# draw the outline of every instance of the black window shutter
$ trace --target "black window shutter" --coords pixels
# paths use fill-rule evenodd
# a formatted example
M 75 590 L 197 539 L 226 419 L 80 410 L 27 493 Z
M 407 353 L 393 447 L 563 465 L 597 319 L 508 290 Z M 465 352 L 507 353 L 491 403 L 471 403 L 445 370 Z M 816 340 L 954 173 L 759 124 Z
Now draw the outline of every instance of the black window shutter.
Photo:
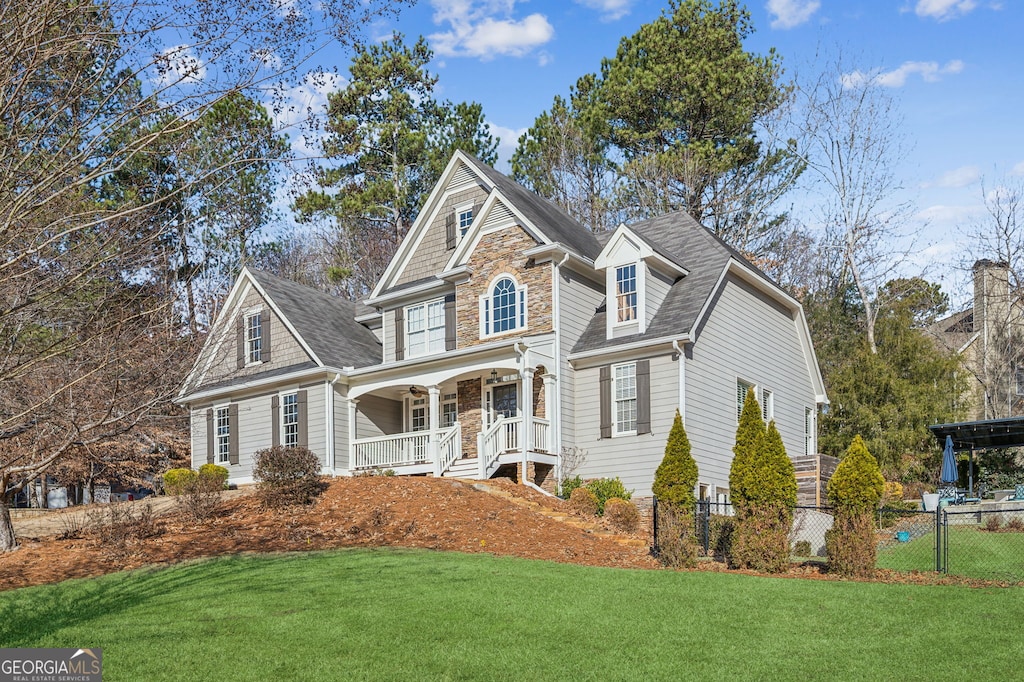
M 246 361 L 245 316 L 241 315 L 237 322 L 237 368 L 240 369 L 244 368 Z
M 450 294 L 445 297 L 444 307 L 445 323 L 445 351 L 456 350 L 456 331 L 457 323 L 455 294 Z
M 405 332 L 404 327 L 404 309 L 399 308 L 395 310 L 395 360 L 399 361 L 404 359 Z
M 602 366 L 600 369 L 600 382 L 599 386 L 600 404 L 600 438 L 611 438 L 612 434 L 611 409 L 611 366 Z
M 650 373 L 649 360 L 641 360 L 636 363 L 636 385 L 637 407 L 637 434 L 645 434 L 651 432 L 650 417 Z
M 445 224 L 446 234 L 446 250 L 453 250 L 456 246 L 457 239 L 456 236 L 456 232 L 455 215 L 450 210 L 446 216 Z
M 280 433 L 281 422 L 280 415 L 280 396 L 274 395 L 271 400 L 272 422 L 272 446 L 277 446 L 281 444 Z
M 206 409 L 207 435 L 207 455 L 206 460 L 208 464 L 214 464 L 215 442 L 215 434 L 214 411 L 213 409 Z
M 231 403 L 229 407 L 229 464 L 234 465 L 239 464 L 239 442 L 240 438 L 238 418 L 238 403 Z
M 271 315 L 266 312 L 261 313 L 261 362 L 269 362 L 271 359 Z
M 298 440 L 298 447 L 308 448 L 308 421 L 307 398 L 307 390 L 299 390 L 297 394 L 298 428 L 297 430 Z

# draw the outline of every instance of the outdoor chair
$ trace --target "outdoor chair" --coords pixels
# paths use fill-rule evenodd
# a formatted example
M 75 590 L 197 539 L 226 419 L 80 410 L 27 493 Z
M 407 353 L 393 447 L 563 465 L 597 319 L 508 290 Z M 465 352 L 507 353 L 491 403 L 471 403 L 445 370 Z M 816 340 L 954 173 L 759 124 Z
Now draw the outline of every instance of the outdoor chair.
M 1024 500 L 1024 484 L 1017 484 L 1015 487 L 1015 492 L 1013 496 L 1007 499 L 1007 501 L 1020 501 Z
M 953 505 L 961 503 L 962 498 L 959 494 L 955 486 L 947 486 L 940 486 L 937 491 L 939 495 L 939 506 Z

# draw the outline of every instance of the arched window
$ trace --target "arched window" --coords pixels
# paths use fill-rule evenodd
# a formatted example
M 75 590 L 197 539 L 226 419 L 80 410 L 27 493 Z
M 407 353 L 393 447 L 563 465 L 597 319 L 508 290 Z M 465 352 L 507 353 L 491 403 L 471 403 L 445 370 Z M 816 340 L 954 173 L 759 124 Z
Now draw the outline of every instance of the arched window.
M 526 328 L 526 285 L 518 285 L 515 279 L 509 275 L 501 275 L 493 282 L 486 293 L 481 298 L 481 307 L 482 335 L 486 336 Z

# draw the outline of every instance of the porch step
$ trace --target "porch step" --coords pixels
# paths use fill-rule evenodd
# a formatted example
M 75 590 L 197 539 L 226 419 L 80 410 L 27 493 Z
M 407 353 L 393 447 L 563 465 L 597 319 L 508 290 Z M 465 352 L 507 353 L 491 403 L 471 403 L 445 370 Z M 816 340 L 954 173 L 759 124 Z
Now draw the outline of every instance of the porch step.
M 443 477 L 476 478 L 478 470 L 478 457 L 462 458 L 455 461 L 448 470 L 443 473 Z

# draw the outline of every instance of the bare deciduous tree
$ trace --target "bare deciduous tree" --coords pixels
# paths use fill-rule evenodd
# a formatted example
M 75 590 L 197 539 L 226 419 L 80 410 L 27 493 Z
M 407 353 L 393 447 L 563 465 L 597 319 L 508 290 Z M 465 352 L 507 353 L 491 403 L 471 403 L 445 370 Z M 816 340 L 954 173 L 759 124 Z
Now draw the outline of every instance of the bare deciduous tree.
M 366 19 L 390 5 L 374 0 L 292 0 L 286 3 L 239 0 L 172 0 L 157 4 L 130 0 L 17 0 L 0 7 L 0 222 L 0 515 L 0 552 L 17 547 L 8 507 L 15 493 L 71 452 L 124 434 L 172 393 L 192 352 L 193 341 L 175 314 L 177 249 L 173 244 L 175 212 L 167 207 L 206 179 L 245 168 L 252 158 L 235 155 L 182 182 L 173 169 L 193 126 L 217 102 L 236 93 L 257 94 L 262 87 L 281 86 L 312 51 L 348 35 Z

